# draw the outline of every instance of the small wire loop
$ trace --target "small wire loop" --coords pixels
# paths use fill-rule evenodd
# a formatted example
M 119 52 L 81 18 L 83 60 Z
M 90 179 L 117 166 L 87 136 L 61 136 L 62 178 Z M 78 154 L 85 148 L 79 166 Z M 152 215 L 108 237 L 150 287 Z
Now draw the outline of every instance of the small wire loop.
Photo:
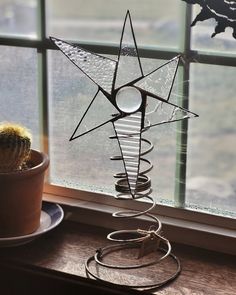
M 150 231 L 139 229 L 135 230 L 120 230 L 112 232 L 107 235 L 107 239 L 116 242 L 141 242 L 149 235 Z M 159 234 L 162 228 L 162 224 L 161 223 L 157 218 L 153 218 L 157 223 L 157 229 L 155 224 L 155 230 L 154 230 L 156 234 Z M 122 238 L 124 239 L 119 238 L 115 238 L 115 236 L 118 236 L 126 234 L 124 235 L 130 234 L 131 236 L 134 235 L 140 235 L 140 237 L 136 238 Z M 150 214 L 147 216 L 151 217 L 155 217 Z M 154 225 L 153 226 L 154 228 Z

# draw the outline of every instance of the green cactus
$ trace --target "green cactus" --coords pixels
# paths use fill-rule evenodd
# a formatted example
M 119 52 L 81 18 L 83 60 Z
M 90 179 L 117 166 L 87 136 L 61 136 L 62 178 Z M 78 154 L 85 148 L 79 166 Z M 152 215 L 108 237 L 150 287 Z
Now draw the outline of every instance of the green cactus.
M 15 171 L 23 169 L 30 155 L 31 139 L 31 135 L 29 131 L 24 127 L 20 125 L 12 123 L 1 123 L 0 126 L 0 173 Z

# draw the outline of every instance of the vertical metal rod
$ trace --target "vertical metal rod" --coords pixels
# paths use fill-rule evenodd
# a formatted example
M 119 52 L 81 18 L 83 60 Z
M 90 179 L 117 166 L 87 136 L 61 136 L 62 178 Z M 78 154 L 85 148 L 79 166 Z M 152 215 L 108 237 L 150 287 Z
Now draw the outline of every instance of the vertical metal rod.
M 187 154 L 188 124 L 188 120 L 184 120 L 177 123 L 177 133 L 176 164 L 176 168 L 175 195 L 175 206 L 181 208 L 185 206 L 186 189 L 186 176 Z M 192 7 L 188 4 L 182 3 L 184 11 L 183 23 L 182 24 L 183 35 L 181 50 L 184 56 L 185 61 L 182 65 L 182 79 L 183 83 L 182 90 L 182 97 L 179 105 L 187 109 L 189 105 L 189 83 L 186 81 L 189 81 L 189 72 L 190 66 L 189 59 L 191 51 L 191 31 L 190 24 L 191 26 Z
M 47 50 L 45 46 L 43 46 L 46 40 L 46 13 L 45 0 L 38 0 L 38 37 L 41 42 L 42 46 L 37 49 L 38 63 L 38 96 L 40 108 L 39 110 L 40 122 L 40 131 L 41 139 L 40 141 L 44 152 L 48 153 L 49 150 L 48 141 L 48 92 L 47 59 Z

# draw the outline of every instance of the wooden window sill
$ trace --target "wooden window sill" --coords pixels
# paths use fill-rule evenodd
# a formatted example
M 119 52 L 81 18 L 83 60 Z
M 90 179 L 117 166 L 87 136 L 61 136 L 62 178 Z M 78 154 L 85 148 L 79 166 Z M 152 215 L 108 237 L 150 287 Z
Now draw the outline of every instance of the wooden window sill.
M 105 229 L 69 221 L 63 221 L 61 225 L 54 230 L 44 235 L 32 242 L 15 248 L 2 248 L 0 252 L 0 294 L 57 294 L 86 294 L 128 294 L 145 294 L 147 293 L 115 286 L 111 284 L 105 285 L 97 281 L 86 278 L 84 264 L 87 258 L 94 254 L 97 249 L 107 244 L 106 235 L 108 231 Z M 176 280 L 166 287 L 158 291 L 158 294 L 222 294 L 226 295 L 235 294 L 236 286 L 236 257 L 231 255 L 223 254 L 198 248 L 177 244 L 173 244 L 173 251 L 181 261 L 182 267 L 182 271 L 180 275 Z M 139 279 L 138 274 L 134 272 L 133 279 L 134 281 Z

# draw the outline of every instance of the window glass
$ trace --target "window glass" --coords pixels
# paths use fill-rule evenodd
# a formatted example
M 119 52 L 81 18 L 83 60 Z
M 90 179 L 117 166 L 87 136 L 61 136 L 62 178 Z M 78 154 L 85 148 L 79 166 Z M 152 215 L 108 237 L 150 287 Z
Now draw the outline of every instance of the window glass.
M 4 46 L 0 46 L 0 71 L 1 75 L 0 84 L 0 121 L 8 121 L 22 124 L 31 130 L 33 137 L 33 148 L 39 148 L 39 107 L 37 91 L 37 54 L 36 49 L 22 48 Z
M 216 208 L 221 212 L 225 210 L 236 211 L 236 186 L 235 117 L 236 109 L 235 98 L 236 88 L 235 84 L 236 68 L 194 63 L 190 67 L 190 110 L 200 115 L 199 119 L 189 120 L 187 176 L 186 191 L 187 203 L 194 204 L 199 208 Z M 111 161 L 108 157 L 121 154 L 116 140 L 110 140 L 109 136 L 115 134 L 111 122 L 80 138 L 69 141 L 81 117 L 97 90 L 96 86 L 58 50 L 48 50 L 49 96 L 48 100 L 49 114 L 49 154 L 51 162 L 49 182 L 58 185 L 104 193 L 115 194 L 113 174 L 124 171 L 123 163 L 116 161 Z M 63 0 L 47 0 L 46 4 L 47 12 L 47 35 L 74 41 L 119 44 L 124 18 L 128 8 L 131 13 L 134 29 L 138 45 L 162 47 L 171 50 L 180 48 L 183 5 L 179 1 L 165 0 L 149 0 L 145 1 L 131 0 L 86 0 L 70 0 L 66 6 Z M 26 125 L 33 133 L 33 148 L 40 148 L 40 119 L 39 115 L 40 105 L 38 100 L 37 49 L 18 47 L 0 46 L 0 70 L 1 74 L 0 85 L 0 121 L 14 121 Z M 175 182 L 183 180 L 175 179 L 176 163 L 176 141 L 176 125 L 172 123 L 154 127 L 144 133 L 142 137 L 149 139 L 155 146 L 153 151 L 144 157 L 153 162 L 154 168 L 148 175 L 152 180 L 153 196 L 157 199 L 173 200 Z M 37 38 L 37 0 L 0 0 L 0 35 L 30 38 Z M 191 49 L 207 51 L 211 54 L 235 54 L 236 44 L 232 36 L 232 30 L 227 27 L 226 32 L 210 38 L 216 25 L 213 19 L 199 23 L 191 29 Z M 96 100 L 95 110 L 88 119 L 84 127 L 88 128 L 95 121 L 112 114 L 104 108 L 104 101 Z M 171 102 L 179 104 L 182 98 L 181 91 L 184 82 L 178 76 L 172 92 Z M 141 60 L 145 74 L 151 71 L 166 61 L 145 58 Z M 199 12 L 199 7 L 194 6 L 194 18 Z M 150 118 L 155 117 L 155 112 Z M 181 151 L 186 151 L 184 146 Z M 110 57 L 116 59 L 115 55 Z
M 0 0 L 0 35 L 5 35 L 18 37 L 21 36 L 34 39 L 37 37 L 37 0 Z
M 50 170 L 50 181 L 54 184 L 75 188 L 84 189 L 106 193 L 115 194 L 113 173 L 124 172 L 123 163 L 118 161 L 112 161 L 108 158 L 120 154 L 118 143 L 115 139 L 109 139 L 109 135 L 115 135 L 111 122 L 104 126 L 72 141 L 69 140 L 86 108 L 96 92 L 97 88 L 85 75 L 58 51 L 51 51 L 49 58 L 50 80 L 49 120 L 50 132 L 50 157 L 51 161 Z M 152 180 L 152 184 L 154 191 L 153 195 L 164 198 L 173 199 L 175 164 L 175 127 L 170 124 L 154 127 L 143 135 L 143 137 L 151 140 L 155 146 L 154 151 L 144 157 L 151 160 L 154 165 L 153 171 L 149 175 Z M 96 106 L 91 115 L 87 114 L 86 128 L 88 128 L 91 122 L 95 121 L 101 116 L 106 117 L 112 113 L 107 114 L 106 101 L 96 99 Z M 145 72 L 152 70 L 165 61 L 157 60 L 143 59 L 141 64 L 145 67 Z M 143 145 L 144 150 L 148 147 Z
M 196 25 L 192 27 L 192 42 L 191 46 L 193 50 L 202 50 L 211 52 L 230 53 L 234 53 L 235 55 L 236 49 L 236 44 L 235 40 L 232 35 L 233 29 L 229 27 L 226 28 L 225 32 L 218 34 L 213 38 L 210 37 L 214 33 L 217 22 L 212 18 L 205 21 L 199 21 Z M 198 15 L 200 11 L 200 7 L 194 4 L 193 13 L 193 20 Z
M 145 1 L 135 0 L 71 0 L 65 5 L 65 0 L 47 0 L 48 7 L 47 24 L 48 34 L 60 38 L 69 40 L 84 41 L 112 42 L 119 43 L 122 27 L 127 9 L 130 10 L 138 45 L 148 45 L 177 47 L 180 36 L 180 6 L 178 1 L 168 0 L 149 0 Z
M 187 185 L 187 201 L 202 206 L 225 210 L 236 211 L 236 135 L 236 102 L 236 85 L 235 80 L 236 72 L 236 68 L 210 65 L 192 64 L 191 72 L 190 106 L 200 117 L 196 120 L 190 121 L 187 172 L 188 170 Z
M 51 51 L 49 57 L 50 82 L 49 109 L 50 142 L 49 149 L 51 162 L 50 173 L 50 180 L 52 183 L 74 188 L 86 189 L 99 191 L 103 191 L 103 187 L 105 187 L 105 192 L 112 190 L 112 181 L 108 179 L 113 177 L 111 173 L 113 163 L 110 165 L 109 155 L 113 155 L 113 142 L 107 138 L 112 133 L 108 125 L 71 142 L 69 140 L 77 125 L 81 116 L 96 92 L 97 88 L 85 75 L 58 51 Z

